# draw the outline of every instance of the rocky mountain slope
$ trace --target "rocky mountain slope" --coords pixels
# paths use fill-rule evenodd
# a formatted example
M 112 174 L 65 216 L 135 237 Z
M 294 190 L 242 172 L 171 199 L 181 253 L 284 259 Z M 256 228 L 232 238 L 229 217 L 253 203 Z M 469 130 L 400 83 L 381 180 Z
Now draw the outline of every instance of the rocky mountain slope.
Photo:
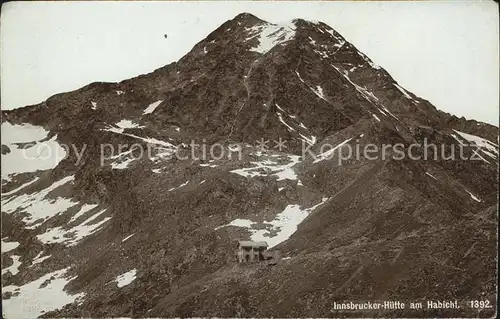
M 439 111 L 429 102 L 402 88 L 382 67 L 378 66 L 328 25 L 299 19 L 284 25 L 271 24 L 245 12 L 222 24 L 177 62 L 121 83 L 93 83 L 75 91 L 55 95 L 42 103 L 2 113 L 2 299 L 5 318 L 52 317 L 216 317 L 449 316 L 493 316 L 496 308 L 474 309 L 467 306 L 469 300 L 486 300 L 495 305 L 498 171 L 498 127 L 461 118 Z M 234 263 L 235 241 L 241 239 L 265 240 L 284 257 L 275 265 Z M 429 159 L 397 158 L 395 149 L 373 158 L 342 155 L 349 148 L 398 144 Z M 332 304 L 353 301 L 402 301 L 407 308 L 357 311 L 336 310 Z M 458 300 L 461 309 L 409 309 L 407 303 L 432 300 Z M 440 157 L 442 146 L 448 155 L 454 149 L 463 151 L 463 159 Z M 193 151 L 192 142 L 215 147 L 215 153 L 204 157 L 201 145 Z M 425 148 L 424 143 L 440 146 Z

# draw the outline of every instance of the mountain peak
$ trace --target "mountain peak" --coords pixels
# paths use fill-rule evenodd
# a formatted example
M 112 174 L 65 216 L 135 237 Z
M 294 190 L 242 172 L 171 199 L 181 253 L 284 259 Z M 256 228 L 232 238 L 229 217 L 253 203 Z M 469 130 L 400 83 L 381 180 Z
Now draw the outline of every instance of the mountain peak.
M 241 23 L 248 25 L 252 24 L 252 25 L 256 24 L 265 23 L 267 22 L 263 20 L 252 14 L 247 12 L 243 12 L 235 16 L 232 20 L 233 21 Z

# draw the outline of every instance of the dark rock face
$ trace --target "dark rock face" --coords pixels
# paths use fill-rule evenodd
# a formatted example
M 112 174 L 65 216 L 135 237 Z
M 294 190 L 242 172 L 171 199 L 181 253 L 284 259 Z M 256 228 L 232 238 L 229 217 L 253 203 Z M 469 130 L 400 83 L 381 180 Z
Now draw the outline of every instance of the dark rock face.
M 10 153 L 10 150 L 8 146 L 2 144 L 1 147 L 1 153 L 2 155 Z
M 80 297 L 64 304 L 29 313 L 49 317 L 200 317 L 205 316 L 232 317 L 437 316 L 493 316 L 495 307 L 478 311 L 464 304 L 470 300 L 488 300 L 495 305 L 498 142 L 498 127 L 459 118 L 437 110 L 432 104 L 399 87 L 394 79 L 327 25 L 297 19 L 287 26 L 275 26 L 245 12 L 222 24 L 177 62 L 121 83 L 93 83 L 76 91 L 59 94 L 40 104 L 2 112 L 2 123 L 19 127 L 27 122 L 50 132 L 28 141 L 2 142 L 2 161 L 27 143 L 71 145 L 52 168 L 26 170 L 5 176 L 2 168 L 2 242 L 20 243 L 1 257 L 3 266 L 11 270 L 2 275 L 2 286 L 6 287 L 4 308 L 16 306 L 15 288 L 42 278 L 38 285 L 41 290 L 66 277 L 66 292 Z M 271 267 L 263 264 L 241 265 L 234 263 L 234 241 L 260 235 L 264 230 L 284 258 Z M 429 159 L 397 158 L 394 148 L 384 158 L 352 157 L 339 159 L 346 146 L 397 145 L 414 152 Z M 161 157 L 160 147 L 182 155 L 191 154 L 190 141 L 228 150 L 237 143 L 243 155 L 218 158 Z M 334 308 L 333 302 L 387 301 L 406 302 L 406 310 L 342 311 Z M 457 300 L 462 308 L 409 310 L 409 302 Z M 441 146 L 447 155 L 464 143 L 464 158 L 446 159 L 441 156 Z M 333 157 L 323 158 L 325 144 L 339 147 Z M 238 220 L 252 220 L 251 229 L 231 223 Z M 300 157 L 305 145 L 318 157 Z M 269 139 L 268 149 L 260 150 L 255 141 Z M 287 148 L 276 149 L 273 140 L 285 139 Z M 18 272 L 12 270 L 14 256 L 21 256 Z M 153 150 L 149 156 L 139 156 L 144 149 Z M 425 149 L 426 142 L 437 146 Z M 53 272 L 68 268 L 62 275 Z M 467 160 L 476 153 L 478 160 Z

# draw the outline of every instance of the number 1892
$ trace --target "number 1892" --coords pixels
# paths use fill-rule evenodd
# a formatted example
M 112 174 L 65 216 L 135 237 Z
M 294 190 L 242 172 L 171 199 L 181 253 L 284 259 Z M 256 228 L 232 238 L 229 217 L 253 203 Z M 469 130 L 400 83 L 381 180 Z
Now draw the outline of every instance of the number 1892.
M 473 301 L 469 301 L 468 303 L 471 308 L 479 309 L 488 308 L 492 308 L 492 306 L 490 304 L 489 300 L 471 300 Z

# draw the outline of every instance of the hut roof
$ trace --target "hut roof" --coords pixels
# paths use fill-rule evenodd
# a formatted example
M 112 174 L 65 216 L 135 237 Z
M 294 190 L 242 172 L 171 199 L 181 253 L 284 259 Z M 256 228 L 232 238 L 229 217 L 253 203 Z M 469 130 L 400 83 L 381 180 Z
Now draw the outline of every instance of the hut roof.
M 252 248 L 261 247 L 268 247 L 268 246 L 267 242 L 263 241 L 239 241 L 238 244 L 239 247 L 254 247 Z

